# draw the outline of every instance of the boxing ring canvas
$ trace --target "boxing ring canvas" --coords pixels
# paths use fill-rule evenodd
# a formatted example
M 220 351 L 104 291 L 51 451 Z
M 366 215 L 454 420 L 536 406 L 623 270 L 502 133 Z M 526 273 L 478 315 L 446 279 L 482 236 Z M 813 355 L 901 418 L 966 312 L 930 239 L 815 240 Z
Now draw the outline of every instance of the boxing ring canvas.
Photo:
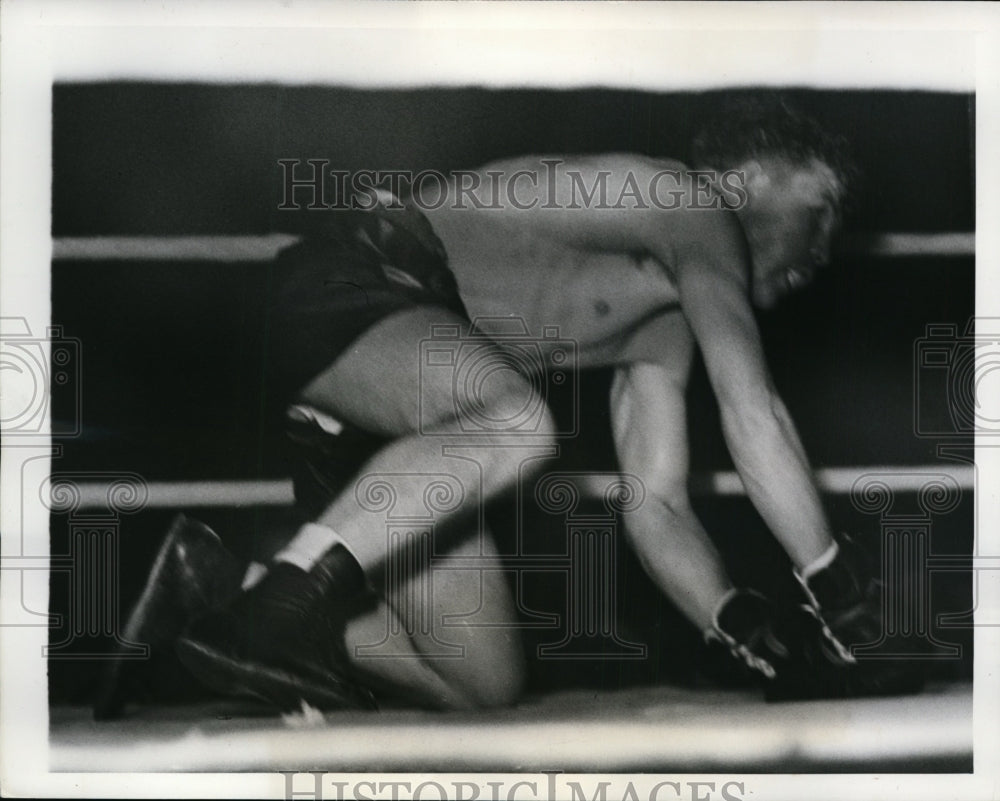
M 972 14 L 963 29 L 931 4 L 906 32 L 881 17 L 823 7 L 816 17 L 765 7 L 743 24 L 709 10 L 585 6 L 351 9 L 352 23 L 316 6 L 200 15 L 175 8 L 170 22 L 147 9 L 86 17 L 68 8 L 32 23 L 17 6 L 4 17 L 21 36 L 4 54 L 3 367 L 21 383 L 3 399 L 2 763 L 4 783 L 44 794 L 400 798 L 990 798 L 990 754 L 996 754 L 997 542 L 984 533 L 993 511 L 997 388 L 990 368 L 1000 336 L 994 277 L 983 260 L 996 257 L 995 202 L 982 187 L 998 166 L 983 144 L 997 133 L 1000 88 L 982 78 L 999 62 L 997 16 Z M 809 288 L 758 319 L 771 371 L 798 427 L 831 518 L 877 553 L 890 587 L 888 632 L 871 653 L 920 659 L 930 679 L 919 696 L 766 704 L 756 688 L 729 672 L 653 585 L 621 537 L 620 509 L 601 502 L 617 475 L 608 414 L 610 371 L 580 372 L 567 387 L 543 388 L 557 418 L 576 434 L 559 442 L 559 457 L 529 488 L 490 512 L 505 525 L 530 668 L 526 696 L 510 710 L 434 714 L 390 706 L 377 714 L 312 710 L 282 716 L 259 704 L 212 697 L 165 659 L 122 720 L 94 722 L 90 711 L 99 678 L 173 514 L 182 510 L 210 524 L 242 561 L 266 561 L 288 537 L 292 488 L 279 434 L 266 426 L 260 400 L 266 264 L 296 237 L 281 206 L 306 190 L 316 164 L 345 173 L 403 169 L 444 175 L 522 153 L 635 153 L 686 159 L 694 127 L 727 93 L 775 87 L 832 133 L 848 138 L 864 177 L 827 271 Z M 705 369 L 697 364 L 688 399 L 694 505 L 737 580 L 790 599 L 796 590 L 783 555 L 752 506 L 727 452 Z M 707 64 L 690 31 L 725 45 L 726 54 Z M 19 395 L 30 370 L 43 389 Z M 135 661 L 149 660 L 142 643 L 129 643 Z M 596 592 L 581 608 L 568 599 Z

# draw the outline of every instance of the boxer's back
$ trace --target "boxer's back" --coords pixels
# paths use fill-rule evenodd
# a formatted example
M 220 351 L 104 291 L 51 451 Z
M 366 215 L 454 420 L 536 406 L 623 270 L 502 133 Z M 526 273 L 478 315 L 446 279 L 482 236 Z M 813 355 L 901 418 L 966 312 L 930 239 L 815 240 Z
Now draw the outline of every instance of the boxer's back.
M 486 165 L 474 175 L 480 188 L 462 193 L 453 183 L 448 201 L 426 213 L 445 245 L 462 297 L 472 317 L 522 317 L 531 335 L 540 335 L 543 326 L 559 326 L 559 336 L 577 341 L 582 367 L 621 362 L 628 340 L 648 321 L 679 310 L 677 290 L 670 276 L 670 267 L 650 258 L 622 228 L 620 239 L 614 235 L 621 216 L 632 213 L 624 175 L 641 176 L 634 184 L 643 195 L 649 191 L 649 175 L 685 168 L 677 162 L 653 162 L 640 156 L 614 154 L 597 157 L 562 157 L 534 156 Z M 662 209 L 662 225 L 684 237 L 686 213 L 681 209 Z M 659 200 L 665 207 L 671 202 L 669 176 L 657 186 Z

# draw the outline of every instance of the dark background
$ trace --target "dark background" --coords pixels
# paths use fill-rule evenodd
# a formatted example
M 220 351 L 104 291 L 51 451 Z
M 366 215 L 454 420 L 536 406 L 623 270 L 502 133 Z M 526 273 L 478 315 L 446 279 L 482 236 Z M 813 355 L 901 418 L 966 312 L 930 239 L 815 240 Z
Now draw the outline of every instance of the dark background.
M 719 103 L 719 93 L 449 89 L 373 91 L 313 87 L 108 83 L 56 85 L 53 94 L 53 235 L 262 234 L 284 229 L 280 159 L 328 159 L 332 169 L 463 169 L 517 153 L 626 151 L 684 159 L 700 117 Z M 80 387 L 53 387 L 54 418 L 68 417 L 77 388 L 82 399 L 82 434 L 65 439 L 52 471 L 128 470 L 153 481 L 286 476 L 279 434 L 265 424 L 257 398 L 263 266 L 250 264 L 56 261 L 52 267 L 53 322 L 82 343 Z M 934 464 L 939 441 L 914 436 L 914 344 L 929 323 L 953 323 L 962 331 L 974 310 L 975 266 L 972 258 L 869 258 L 841 254 L 813 286 L 760 321 L 772 370 L 815 466 Z M 846 229 L 855 232 L 974 230 L 973 97 L 966 95 L 907 92 L 838 92 L 798 90 L 787 93 L 798 106 L 850 141 L 865 179 Z M 621 567 L 630 592 L 618 600 L 624 626 L 651 648 L 644 663 L 582 663 L 567 671 L 536 670 L 537 687 L 580 680 L 612 685 L 641 680 L 693 680 L 697 640 L 624 553 Z M 700 499 L 698 509 L 730 558 L 737 578 L 782 594 L 791 591 L 784 559 L 745 499 Z M 584 441 L 566 443 L 566 464 L 584 469 L 614 466 L 607 429 L 606 374 L 599 371 L 582 377 Z M 216 526 L 227 545 L 242 556 L 266 554 L 281 527 L 279 510 L 189 510 Z M 127 606 L 138 592 L 169 513 L 143 512 L 122 520 L 121 600 Z M 690 392 L 692 459 L 694 470 L 732 468 L 718 429 L 714 402 L 699 367 Z M 934 551 L 966 554 L 972 547 L 972 495 L 934 526 Z M 87 698 L 97 663 L 52 661 L 52 698 Z M 844 497 L 827 499 L 836 525 L 877 539 L 878 519 L 862 515 Z M 971 606 L 968 576 L 956 574 L 936 584 L 935 609 L 954 612 Z M 948 631 L 942 639 L 965 644 L 964 658 L 935 668 L 943 676 L 971 675 L 969 632 Z M 53 553 L 66 553 L 66 521 L 53 517 Z M 51 609 L 65 612 L 68 588 L 53 576 Z M 536 603 L 551 603 L 541 586 Z

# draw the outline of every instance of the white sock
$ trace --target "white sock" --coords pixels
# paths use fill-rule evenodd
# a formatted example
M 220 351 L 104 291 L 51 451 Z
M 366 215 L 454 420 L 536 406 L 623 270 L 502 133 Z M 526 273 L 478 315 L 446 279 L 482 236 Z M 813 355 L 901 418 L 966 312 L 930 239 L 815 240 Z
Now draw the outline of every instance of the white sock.
M 331 528 L 314 523 L 308 523 L 303 525 L 287 545 L 272 558 L 276 562 L 284 562 L 292 564 L 307 572 L 311 569 L 330 548 L 337 544 L 341 545 L 350 552 L 352 551 L 340 535 Z

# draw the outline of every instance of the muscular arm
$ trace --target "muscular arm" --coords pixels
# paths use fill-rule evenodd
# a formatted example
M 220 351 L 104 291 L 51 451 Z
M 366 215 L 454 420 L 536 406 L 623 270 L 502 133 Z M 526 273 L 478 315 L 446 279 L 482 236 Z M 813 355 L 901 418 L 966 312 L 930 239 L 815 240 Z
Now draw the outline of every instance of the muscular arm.
M 830 544 L 829 527 L 804 449 L 783 401 L 776 392 L 763 353 L 761 340 L 749 301 L 746 273 L 739 266 L 746 256 L 730 248 L 694 243 L 671 253 L 682 309 L 702 352 L 711 383 L 719 403 L 721 420 L 726 442 L 751 501 L 798 567 L 805 566 L 822 554 Z
M 693 210 L 689 207 L 673 211 L 635 207 L 609 209 L 591 208 L 578 210 L 572 226 L 567 222 L 560 235 L 579 240 L 580 247 L 615 249 L 640 247 L 665 268 L 676 285 L 683 314 L 704 357 L 711 384 L 718 400 L 726 443 L 751 501 L 798 568 L 808 565 L 832 544 L 828 525 L 804 450 L 785 406 L 773 386 L 749 298 L 749 256 L 736 214 L 719 210 Z M 620 188 L 613 182 L 628 172 L 646 186 L 659 165 L 637 157 L 627 163 L 616 163 L 610 194 L 613 198 Z M 646 432 L 654 441 L 660 430 Z
M 625 523 L 629 539 L 645 568 L 658 586 L 700 630 L 709 627 L 717 604 L 730 585 L 718 553 L 691 508 L 687 491 L 688 461 L 685 402 L 685 390 L 692 349 L 691 336 L 683 319 L 678 315 L 667 364 L 638 363 L 618 368 L 611 390 L 612 428 L 620 465 L 623 471 L 639 476 L 645 485 L 645 501 L 636 511 L 626 516 Z

